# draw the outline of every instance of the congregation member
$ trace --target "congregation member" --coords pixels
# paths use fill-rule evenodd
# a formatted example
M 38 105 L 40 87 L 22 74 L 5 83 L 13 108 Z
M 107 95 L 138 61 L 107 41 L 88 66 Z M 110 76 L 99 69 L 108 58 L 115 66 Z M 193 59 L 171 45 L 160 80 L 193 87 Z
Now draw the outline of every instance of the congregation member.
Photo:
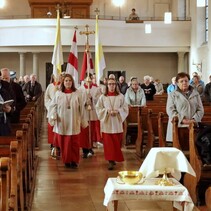
M 204 81 L 202 81 L 200 76 L 199 76 L 198 72 L 193 72 L 192 75 L 192 79 L 190 79 L 190 85 L 193 85 L 194 82 L 193 81 L 194 76 L 198 76 L 199 78 L 199 82 L 202 86 L 204 89 L 205 85 Z
M 12 80 L 10 76 L 10 70 L 7 68 L 2 68 L 1 70 L 1 74 L 2 80 L 7 81 L 9 84 L 11 92 L 12 99 L 14 100 L 14 105 L 13 109 L 14 109 L 11 115 L 10 114 L 10 119 L 11 123 L 18 123 L 20 120 L 20 114 L 21 110 L 23 110 L 26 105 L 25 99 L 21 86 L 17 83 Z
M 44 104 L 47 111 L 47 116 L 48 120 L 50 118 L 49 113 L 49 108 L 50 104 L 52 101 L 54 97 L 56 92 L 60 89 L 60 87 L 62 80 L 62 76 L 60 75 L 58 82 L 53 74 L 51 76 L 50 83 L 47 87 L 45 92 L 44 99 Z M 53 148 L 54 136 L 53 130 L 53 126 L 51 126 L 48 122 L 48 142 L 51 146 L 51 150 Z
M 193 87 L 194 88 L 197 90 L 201 97 L 203 96 L 203 89 L 204 89 L 202 84 L 200 82 L 200 77 L 198 75 L 194 75 L 192 79 L 192 84 L 191 84 Z
M 102 141 L 100 129 L 100 122 L 97 116 L 95 107 L 98 100 L 101 94 L 101 89 L 96 85 L 96 81 L 95 78 L 91 78 L 93 77 L 90 73 L 89 79 L 88 77 L 85 82 L 81 87 L 80 85 L 79 89 L 83 94 L 84 97 L 85 95 L 85 104 L 83 105 L 85 108 L 85 117 L 88 122 L 89 122 L 89 126 L 87 128 L 81 129 L 80 140 L 80 147 L 81 147 L 83 151 L 83 156 L 81 157 L 86 158 L 91 156 L 94 154 L 93 147 L 98 147 L 102 146 Z
M 150 76 L 144 76 L 144 82 L 145 83 L 141 84 L 141 87 L 144 91 L 146 98 L 147 101 L 150 101 L 154 99 L 154 96 L 156 92 L 155 86 L 151 83 L 150 82 Z
M 4 105 L 0 105 L 0 136 L 5 136 L 10 135 L 11 131 L 10 122 L 10 116 L 14 110 L 14 109 L 13 105 L 7 104 Z M 5 101 L 11 100 L 13 99 L 11 94 L 12 90 L 11 91 L 9 83 L 0 79 L 0 102 L 1 104 Z
M 101 122 L 101 130 L 103 139 L 105 160 L 109 162 L 108 166 L 108 170 L 112 170 L 116 164 L 116 162 L 120 162 L 124 161 L 124 158 L 121 149 L 123 138 L 123 123 L 128 115 L 128 106 L 125 101 L 124 96 L 120 93 L 115 80 L 116 79 L 110 78 L 106 86 L 106 92 L 100 96 L 96 106 L 96 110 L 98 117 Z
M 124 76 L 120 76 L 119 79 L 119 81 L 117 83 L 118 86 L 120 91 L 124 96 L 128 88 L 127 82 L 126 84 Z
M 156 91 L 155 95 L 162 95 L 164 92 L 163 85 L 160 81 L 159 79 L 155 79 L 154 84 Z
M 135 78 L 134 77 L 131 81 L 131 85 L 127 90 L 125 95 L 125 99 L 126 103 L 130 106 L 146 106 L 146 99 L 145 94 L 143 90 L 139 85 L 138 80 Z
M 209 82 L 206 84 L 204 92 L 205 101 L 210 102 L 211 102 L 211 74 L 209 77 Z
M 204 114 L 204 109 L 202 103 L 201 98 L 199 94 L 189 83 L 190 78 L 189 74 L 182 72 L 177 74 L 176 78 L 177 88 L 175 91 L 168 94 L 166 109 L 169 119 L 167 129 L 166 141 L 172 142 L 172 122 L 171 122 L 174 116 L 178 116 L 179 122 L 178 128 L 179 127 L 188 127 L 188 125 L 192 122 L 200 122 Z
M 29 75 L 24 75 L 23 78 L 23 82 L 21 84 L 22 90 L 24 90 L 24 86 L 30 81 L 30 79 Z M 24 93 L 24 95 L 25 95 L 25 94 Z
M 176 90 L 177 87 L 176 82 L 176 77 L 173 77 L 171 80 L 172 83 L 167 87 L 167 92 L 168 94 Z
M 36 76 L 35 74 L 31 74 L 30 77 L 30 81 L 25 84 L 23 88 L 23 92 L 25 93 L 25 97 L 27 102 L 30 101 L 35 101 L 41 96 L 42 92 L 42 88 L 40 83 L 36 81 Z
M 55 134 L 54 146 L 61 148 L 60 149 L 62 160 L 65 165 L 65 167 L 74 169 L 78 168 L 79 160 L 80 149 L 79 144 L 79 135 L 81 131 L 81 127 L 86 128 L 88 124 L 84 115 L 84 109 L 82 105 L 82 97 L 81 92 L 76 89 L 73 77 L 69 74 L 66 74 L 61 84 L 60 90 L 55 93 L 55 96 L 50 104 L 49 109 L 49 123 L 54 126 L 53 131 Z
M 129 16 L 129 20 L 139 20 L 139 17 L 136 12 L 135 8 L 132 8 L 131 13 Z

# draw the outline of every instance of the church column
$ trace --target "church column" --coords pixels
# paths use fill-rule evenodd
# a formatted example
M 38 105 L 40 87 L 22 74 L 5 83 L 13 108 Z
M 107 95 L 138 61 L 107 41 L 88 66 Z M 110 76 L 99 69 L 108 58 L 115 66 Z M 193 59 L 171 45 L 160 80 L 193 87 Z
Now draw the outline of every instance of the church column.
M 19 53 L 20 57 L 20 76 L 24 76 L 26 74 L 25 71 L 25 54 L 27 53 Z
M 37 77 L 38 80 L 39 77 L 39 70 L 38 57 L 38 53 L 33 53 L 33 75 L 34 73 Z
M 185 52 L 177 52 L 178 56 L 178 73 L 181 72 L 186 72 L 184 62 L 184 58 Z

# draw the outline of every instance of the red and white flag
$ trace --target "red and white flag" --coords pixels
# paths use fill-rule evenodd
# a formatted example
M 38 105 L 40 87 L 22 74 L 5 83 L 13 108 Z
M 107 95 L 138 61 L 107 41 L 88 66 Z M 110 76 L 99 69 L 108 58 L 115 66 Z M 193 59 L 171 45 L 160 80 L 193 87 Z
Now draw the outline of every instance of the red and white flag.
M 84 53 L 82 65 L 80 79 L 80 81 L 83 81 L 85 78 L 87 72 L 87 74 L 89 73 L 93 74 L 94 72 L 94 67 L 92 58 L 91 53 L 92 52 L 89 52 L 85 51 Z
M 77 45 L 76 34 L 76 30 L 74 33 L 72 44 L 70 51 L 69 58 L 68 56 L 68 61 L 66 69 L 66 73 L 71 74 L 73 77 L 75 81 L 75 84 L 78 85 L 78 54 Z

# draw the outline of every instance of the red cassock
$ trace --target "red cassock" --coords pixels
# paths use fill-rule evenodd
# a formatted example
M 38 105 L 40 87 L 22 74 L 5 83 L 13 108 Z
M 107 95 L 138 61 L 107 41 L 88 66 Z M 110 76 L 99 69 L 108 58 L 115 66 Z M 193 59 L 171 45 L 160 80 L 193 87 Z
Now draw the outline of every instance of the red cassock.
M 56 134 L 55 132 L 55 138 L 57 146 L 60 147 L 61 155 L 63 163 L 68 163 L 72 162 L 79 163 L 79 135 L 64 135 Z
M 79 140 L 80 146 L 81 148 L 90 149 L 91 147 L 89 141 L 89 126 L 85 128 L 81 128 L 81 134 L 80 132 L 79 136 L 80 142 Z
M 125 160 L 124 159 L 121 149 L 121 145 L 123 137 L 123 133 L 118 133 L 112 134 L 106 133 L 102 133 L 102 135 L 104 146 L 104 155 L 106 160 L 121 162 Z
M 98 120 L 94 121 L 91 121 L 91 137 L 92 143 L 94 142 L 98 142 L 102 140 L 101 136 L 100 127 L 100 121 Z
M 55 126 L 51 126 L 48 122 L 48 142 L 49 144 L 53 144 L 54 140 L 54 136 L 53 127 Z

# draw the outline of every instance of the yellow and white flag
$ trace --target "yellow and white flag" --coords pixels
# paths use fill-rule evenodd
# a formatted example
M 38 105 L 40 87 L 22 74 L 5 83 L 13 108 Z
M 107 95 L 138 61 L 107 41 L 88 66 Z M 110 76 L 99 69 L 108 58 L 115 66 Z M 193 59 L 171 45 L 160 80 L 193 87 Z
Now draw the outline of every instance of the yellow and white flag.
M 61 41 L 60 23 L 60 15 L 58 9 L 57 11 L 57 22 L 56 33 L 56 37 L 55 41 L 53 54 L 52 59 L 53 69 L 53 73 L 56 78 L 60 75 L 62 71 L 62 67 L 61 66 L 63 63 L 63 55 Z
M 99 32 L 98 19 L 98 13 L 96 16 L 95 36 L 95 68 L 96 80 L 99 85 L 100 80 L 103 75 L 103 71 L 106 67 L 105 60 L 103 52 L 103 50 L 100 40 Z

